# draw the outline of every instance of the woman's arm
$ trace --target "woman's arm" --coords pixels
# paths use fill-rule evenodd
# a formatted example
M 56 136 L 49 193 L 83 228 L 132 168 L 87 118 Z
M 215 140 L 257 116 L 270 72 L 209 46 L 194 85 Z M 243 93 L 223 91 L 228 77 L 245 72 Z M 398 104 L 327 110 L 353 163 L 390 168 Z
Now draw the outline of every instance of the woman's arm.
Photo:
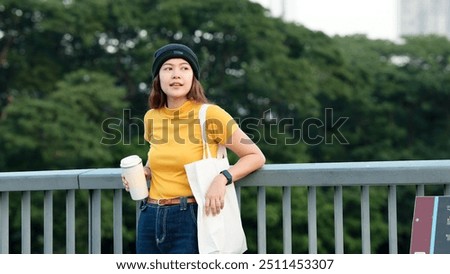
M 266 160 L 264 155 L 257 145 L 239 128 L 233 133 L 230 139 L 225 146 L 235 153 L 240 159 L 232 166 L 228 170 L 231 174 L 233 178 L 233 182 L 243 178 L 252 172 L 260 168 L 264 165 Z
M 265 156 L 256 144 L 239 128 L 232 134 L 225 146 L 235 153 L 240 159 L 232 166 L 228 170 L 234 181 L 238 180 L 243 178 L 252 172 L 262 167 L 265 162 Z M 219 214 L 224 205 L 224 199 L 227 180 L 223 174 L 218 174 L 214 179 L 205 197 L 205 212 L 208 216 L 211 212 L 214 215 Z

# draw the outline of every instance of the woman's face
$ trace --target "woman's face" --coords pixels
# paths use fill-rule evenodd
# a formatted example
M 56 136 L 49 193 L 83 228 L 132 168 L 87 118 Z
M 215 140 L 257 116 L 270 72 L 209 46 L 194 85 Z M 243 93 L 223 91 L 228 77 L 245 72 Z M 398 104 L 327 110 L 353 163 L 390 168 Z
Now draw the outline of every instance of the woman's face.
M 168 103 L 168 107 L 174 107 L 178 106 L 178 104 L 170 106 L 173 102 L 183 102 L 187 100 L 187 95 L 191 89 L 193 81 L 193 71 L 189 63 L 185 60 L 181 58 L 174 58 L 166 61 L 161 67 L 159 73 L 160 83 L 162 91 L 167 95 Z

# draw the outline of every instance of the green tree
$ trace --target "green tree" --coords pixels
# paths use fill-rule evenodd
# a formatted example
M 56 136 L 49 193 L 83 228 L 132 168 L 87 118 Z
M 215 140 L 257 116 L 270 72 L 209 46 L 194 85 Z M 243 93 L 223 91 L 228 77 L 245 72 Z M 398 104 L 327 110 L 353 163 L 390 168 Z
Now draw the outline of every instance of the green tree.
M 201 79 L 209 98 L 229 111 L 264 152 L 269 163 L 284 163 L 448 158 L 449 138 L 448 83 L 449 41 L 441 37 L 406 37 L 403 44 L 368 39 L 364 36 L 331 37 L 273 17 L 258 4 L 245 0 L 218 1 L 171 0 L 61 1 L 4 0 L 0 6 L 0 171 L 103 167 L 116 167 L 122 155 L 137 154 L 144 158 L 148 148 L 142 137 L 142 118 L 146 110 L 150 81 L 152 52 L 167 42 L 181 42 L 190 46 L 198 53 L 201 64 Z M 361 250 L 359 199 L 359 189 L 345 189 L 345 252 L 357 254 Z M 293 251 L 300 253 L 307 252 L 307 190 L 295 187 L 291 192 L 296 199 L 293 205 Z M 386 210 L 386 189 L 374 188 L 371 192 L 371 231 L 381 236 L 374 240 L 372 248 L 377 253 L 387 252 L 387 230 L 381 217 Z M 281 253 L 281 193 L 279 189 L 267 189 L 268 248 L 271 253 Z M 329 239 L 333 235 L 332 214 L 332 190 L 320 189 L 317 193 L 319 217 L 319 239 Z M 401 206 L 399 238 L 408 239 L 412 206 L 411 191 L 398 193 Z M 243 217 L 249 240 L 250 253 L 256 252 L 256 216 L 246 213 Z M 242 189 L 243 212 L 256 212 L 256 189 Z M 79 197 L 81 206 L 77 226 L 86 227 L 84 215 L 87 194 L 83 192 Z M 319 240 L 318 246 L 321 253 L 334 252 L 334 241 Z M 134 221 L 127 214 L 124 238 L 133 239 Z M 105 252 L 111 251 L 109 237 L 110 223 L 103 228 Z M 39 210 L 35 210 L 32 219 L 41 222 Z M 85 242 L 80 241 L 77 250 L 87 251 Z M 105 210 L 104 220 L 110 220 L 112 215 Z M 400 250 L 407 252 L 405 239 Z M 110 202 L 104 202 L 104 208 L 111 207 Z M 36 197 L 36 208 L 40 203 L 40 197 Z M 231 154 L 232 162 L 237 158 Z
M 9 105 L 4 114 L 7 119 L 0 125 L 2 133 L 0 138 L 4 144 L 2 156 L 6 159 L 4 169 L 9 170 L 15 169 L 22 170 L 31 170 L 43 168 L 42 163 L 45 163 L 45 169 L 58 169 L 103 166 L 114 165 L 117 156 L 121 151 L 111 149 L 101 143 L 103 132 L 101 127 L 102 121 L 112 116 L 119 116 L 127 105 L 122 99 L 125 95 L 124 88 L 116 87 L 113 78 L 105 74 L 81 70 L 67 75 L 65 79 L 56 84 L 57 89 L 42 99 L 37 99 L 22 97 L 15 100 L 14 104 Z

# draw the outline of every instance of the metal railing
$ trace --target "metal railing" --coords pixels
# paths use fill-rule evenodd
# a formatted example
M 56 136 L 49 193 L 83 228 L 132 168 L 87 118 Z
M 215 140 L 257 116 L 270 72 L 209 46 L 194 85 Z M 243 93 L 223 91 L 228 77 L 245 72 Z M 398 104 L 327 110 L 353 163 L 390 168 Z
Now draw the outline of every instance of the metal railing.
M 443 195 L 450 195 L 450 160 L 426 160 L 422 161 L 347 162 L 343 163 L 289 164 L 269 164 L 237 183 L 238 196 L 242 187 L 253 187 L 257 188 L 257 253 L 267 253 L 266 230 L 266 190 L 269 186 L 282 188 L 283 253 L 292 253 L 292 220 L 291 189 L 298 186 L 307 188 L 308 224 L 308 250 L 310 254 L 316 254 L 318 250 L 317 243 L 317 189 L 323 187 L 332 187 L 334 191 L 334 231 L 335 253 L 339 254 L 344 253 L 343 188 L 352 186 L 360 187 L 362 253 L 370 253 L 371 247 L 370 222 L 370 202 L 369 195 L 371 186 L 388 186 L 388 205 L 389 253 L 398 253 L 397 227 L 397 187 L 408 186 L 416 186 L 416 196 L 424 196 L 426 185 L 443 186 Z M 21 207 L 21 253 L 31 253 L 31 192 L 38 191 L 43 192 L 43 224 L 43 253 L 53 253 L 53 232 L 54 228 L 53 201 L 55 191 L 64 192 L 66 208 L 65 216 L 66 238 L 66 253 L 75 253 L 76 239 L 76 232 L 75 196 L 78 191 L 88 191 L 88 231 L 89 253 L 101 253 L 101 219 L 102 191 L 113 191 L 113 253 L 123 253 L 122 225 L 123 221 L 123 188 L 119 169 L 92 169 L 49 171 L 7 172 L 0 173 L 0 254 L 9 253 L 10 217 L 10 193 L 20 193 Z M 136 218 L 139 213 L 136 202 Z

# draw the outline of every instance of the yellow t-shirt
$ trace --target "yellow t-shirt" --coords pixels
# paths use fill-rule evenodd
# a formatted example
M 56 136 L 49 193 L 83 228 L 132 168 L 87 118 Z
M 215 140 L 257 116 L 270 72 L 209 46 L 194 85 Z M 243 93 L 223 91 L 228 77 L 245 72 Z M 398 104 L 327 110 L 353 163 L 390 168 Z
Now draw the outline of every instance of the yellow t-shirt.
M 148 154 L 149 164 L 152 174 L 150 193 L 150 197 L 155 199 L 166 198 L 172 198 L 182 196 L 191 196 L 192 192 L 190 188 L 184 166 L 186 164 L 202 159 L 203 153 L 200 124 L 198 118 L 199 110 L 202 105 L 193 101 L 188 101 L 180 107 L 176 109 L 160 108 L 162 109 L 152 109 L 147 112 L 144 117 L 144 137 L 150 144 L 150 148 Z M 216 105 L 210 105 L 207 110 L 206 117 L 207 135 L 209 147 L 211 151 L 212 156 L 216 157 L 217 153 L 218 143 L 224 144 L 227 140 L 234 132 L 238 126 L 232 117 L 224 110 Z

